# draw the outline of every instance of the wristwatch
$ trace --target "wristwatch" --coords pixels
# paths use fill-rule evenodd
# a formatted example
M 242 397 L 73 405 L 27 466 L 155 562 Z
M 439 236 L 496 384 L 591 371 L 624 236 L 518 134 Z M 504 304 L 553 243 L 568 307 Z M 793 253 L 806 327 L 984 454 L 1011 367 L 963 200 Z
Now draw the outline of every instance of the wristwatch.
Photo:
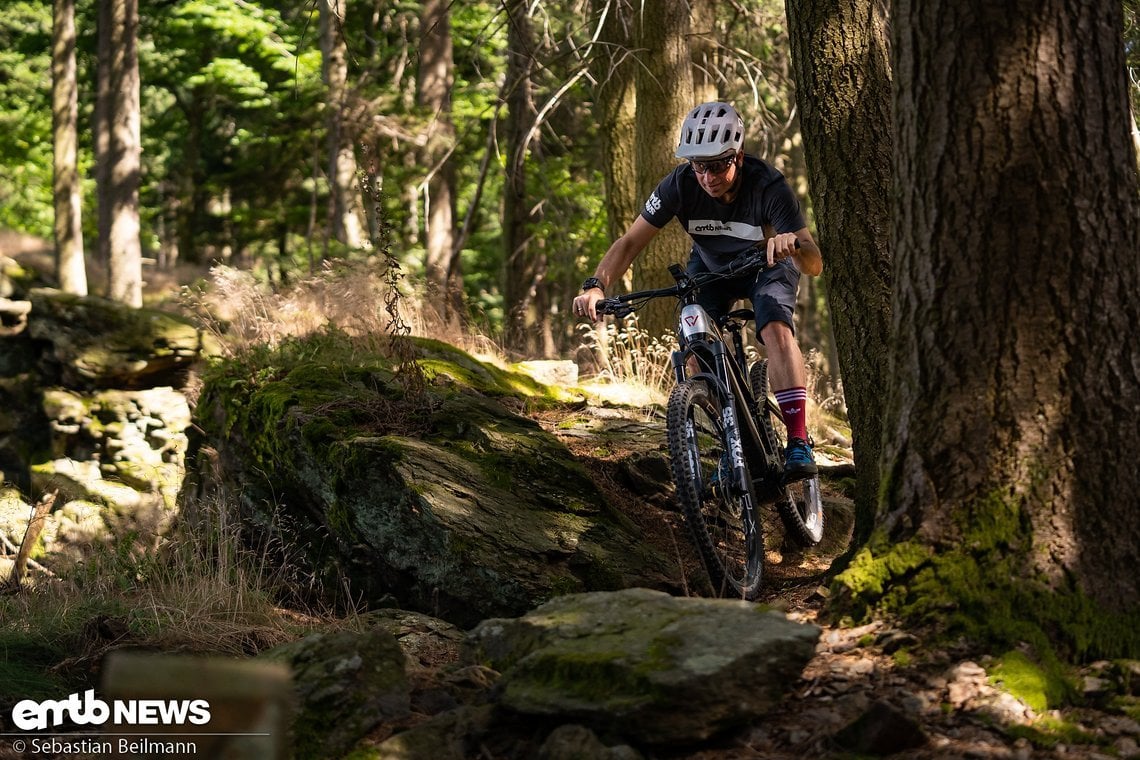
M 595 277 L 590 277 L 585 279 L 582 285 L 582 291 L 586 291 L 595 288 L 602 290 L 604 296 L 605 292 L 605 289 L 601 281 Z

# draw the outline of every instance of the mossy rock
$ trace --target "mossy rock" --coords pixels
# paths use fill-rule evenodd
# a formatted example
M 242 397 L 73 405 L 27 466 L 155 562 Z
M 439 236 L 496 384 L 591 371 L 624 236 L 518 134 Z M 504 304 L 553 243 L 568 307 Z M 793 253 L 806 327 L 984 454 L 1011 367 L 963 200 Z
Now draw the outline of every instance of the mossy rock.
M 518 614 L 560 593 L 636 586 L 668 587 L 671 561 L 641 542 L 635 525 L 608 504 L 587 473 L 558 439 L 508 407 L 534 403 L 554 403 L 530 377 L 494 368 L 443 343 L 416 340 L 415 349 L 431 380 L 411 394 L 390 357 L 354 353 L 344 338 L 324 333 L 313 339 L 210 367 L 196 413 L 197 426 L 205 435 L 192 444 L 192 451 L 216 451 L 223 486 L 240 500 L 249 525 L 288 556 L 291 566 L 307 568 L 318 591 L 344 590 L 367 603 L 384 604 L 395 598 L 402 605 L 466 626 L 491 615 Z

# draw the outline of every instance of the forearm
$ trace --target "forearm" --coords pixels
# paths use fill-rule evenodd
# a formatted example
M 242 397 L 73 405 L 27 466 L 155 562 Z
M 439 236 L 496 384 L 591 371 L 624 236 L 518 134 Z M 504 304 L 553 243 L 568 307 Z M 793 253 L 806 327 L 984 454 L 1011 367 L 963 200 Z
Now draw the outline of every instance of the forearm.
M 602 282 L 605 290 L 609 292 L 613 284 L 618 282 L 630 267 L 638 254 L 638 250 L 623 237 L 614 242 L 603 257 L 596 268 L 593 276 Z
M 823 265 L 821 252 L 814 240 L 801 240 L 799 248 L 794 251 L 793 257 L 797 267 L 801 273 L 811 276 L 818 276 L 822 273 Z

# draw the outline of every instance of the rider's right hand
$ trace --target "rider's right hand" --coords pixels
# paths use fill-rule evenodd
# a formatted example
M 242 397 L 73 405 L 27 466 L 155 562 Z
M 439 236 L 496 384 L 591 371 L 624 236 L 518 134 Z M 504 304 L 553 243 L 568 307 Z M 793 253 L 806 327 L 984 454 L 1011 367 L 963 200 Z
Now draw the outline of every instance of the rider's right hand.
M 576 317 L 581 318 L 587 318 L 592 322 L 598 321 L 598 317 L 596 309 L 597 302 L 603 299 L 605 294 L 600 288 L 593 288 L 583 292 L 574 299 L 573 304 L 573 312 Z

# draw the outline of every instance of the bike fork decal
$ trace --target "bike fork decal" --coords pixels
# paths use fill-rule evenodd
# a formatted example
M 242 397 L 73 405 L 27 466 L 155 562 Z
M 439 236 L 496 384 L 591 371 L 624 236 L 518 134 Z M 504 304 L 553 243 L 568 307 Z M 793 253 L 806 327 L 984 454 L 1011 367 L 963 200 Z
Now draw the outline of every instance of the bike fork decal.
M 732 464 L 735 471 L 743 467 L 743 452 L 741 440 L 736 424 L 735 415 L 732 406 L 726 406 L 722 411 L 722 417 L 726 435 L 730 448 L 730 453 Z

